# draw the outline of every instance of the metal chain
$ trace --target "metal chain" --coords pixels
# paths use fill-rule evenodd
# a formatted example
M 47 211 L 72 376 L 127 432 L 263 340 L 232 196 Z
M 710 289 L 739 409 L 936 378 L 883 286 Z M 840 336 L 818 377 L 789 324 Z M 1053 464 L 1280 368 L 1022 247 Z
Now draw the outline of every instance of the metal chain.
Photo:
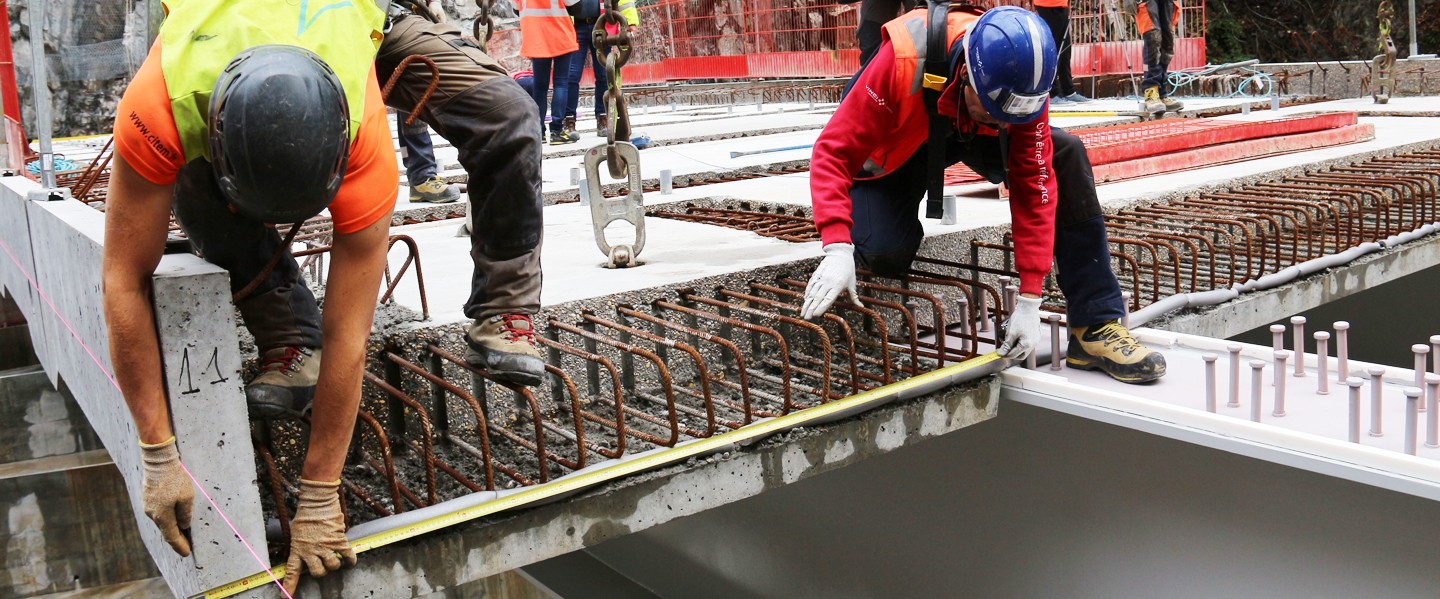
M 616 148 L 616 139 L 628 143 L 631 136 L 631 130 L 626 103 L 622 90 L 620 76 L 622 67 L 627 64 L 631 53 L 631 42 L 626 21 L 618 8 L 618 0 L 607 0 L 607 8 L 596 23 L 592 33 L 592 43 L 603 57 L 608 77 L 608 87 L 604 95 L 604 101 L 612 122 L 607 137 L 607 162 L 611 176 L 618 179 L 626 176 L 626 164 Z M 607 34 L 606 26 L 614 24 L 617 28 L 617 34 Z
M 494 32 L 493 21 L 490 12 L 491 8 L 491 4 L 490 0 L 474 0 L 479 10 L 474 22 L 473 31 L 473 37 L 482 44 L 482 49 L 488 53 L 488 49 L 486 47 L 493 36 Z M 484 36 L 482 37 L 481 32 L 482 26 L 484 29 Z
M 1375 78 L 1375 86 L 1371 96 L 1377 104 L 1387 104 L 1394 89 L 1394 83 L 1393 79 L 1397 50 L 1390 35 L 1394 16 L 1394 9 L 1390 0 L 1380 0 L 1377 11 L 1377 19 L 1379 23 L 1378 54 L 1372 59 L 1376 73 Z

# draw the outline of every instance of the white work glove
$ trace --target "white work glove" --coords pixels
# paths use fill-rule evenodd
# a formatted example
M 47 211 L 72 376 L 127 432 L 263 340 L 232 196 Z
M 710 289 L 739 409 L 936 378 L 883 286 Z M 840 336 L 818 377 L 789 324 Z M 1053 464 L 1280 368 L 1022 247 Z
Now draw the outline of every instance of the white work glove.
M 1035 351 L 1040 333 L 1039 309 L 1042 299 L 1021 296 L 1017 300 L 1015 308 L 1008 321 L 1006 337 L 997 351 L 1002 357 L 1016 361 L 1023 360 Z
M 286 574 L 283 584 L 288 593 L 293 594 L 297 588 L 303 564 L 312 577 L 321 577 L 345 565 L 354 566 L 357 560 L 356 555 L 345 535 L 345 527 L 339 494 L 340 481 L 328 482 L 311 481 L 301 478 L 296 512 L 291 524 L 291 551 L 286 567 Z
M 801 314 L 802 319 L 811 319 L 825 313 L 841 293 L 848 293 L 851 301 L 857 305 L 861 305 L 856 288 L 856 269 L 853 255 L 854 245 L 847 243 L 831 243 L 822 249 L 826 255 L 810 278 L 806 288 Z
M 143 467 L 142 498 L 144 512 L 159 528 L 165 540 L 180 557 L 189 556 L 191 551 L 190 542 L 182 532 L 190 528 L 194 496 L 193 486 L 180 465 L 175 436 L 171 436 L 167 441 L 152 445 L 141 443 Z

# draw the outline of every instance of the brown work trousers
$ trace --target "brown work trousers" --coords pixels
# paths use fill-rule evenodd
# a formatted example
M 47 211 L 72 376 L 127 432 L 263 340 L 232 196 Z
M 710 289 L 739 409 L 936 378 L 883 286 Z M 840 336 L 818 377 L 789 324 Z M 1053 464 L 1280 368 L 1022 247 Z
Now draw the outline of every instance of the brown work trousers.
M 415 60 L 404 72 L 385 102 L 397 110 L 415 113 L 458 150 L 460 162 L 468 174 L 469 213 L 474 267 L 470 297 L 463 310 L 469 318 L 482 319 L 501 313 L 535 314 L 539 309 L 542 280 L 540 257 L 543 230 L 541 184 L 541 143 L 532 99 L 493 58 L 451 24 L 436 24 L 416 15 L 396 17 L 380 48 L 375 64 L 383 86 L 405 57 L 416 54 L 430 58 L 439 68 L 439 85 L 418 112 L 415 106 L 432 80 L 429 67 Z

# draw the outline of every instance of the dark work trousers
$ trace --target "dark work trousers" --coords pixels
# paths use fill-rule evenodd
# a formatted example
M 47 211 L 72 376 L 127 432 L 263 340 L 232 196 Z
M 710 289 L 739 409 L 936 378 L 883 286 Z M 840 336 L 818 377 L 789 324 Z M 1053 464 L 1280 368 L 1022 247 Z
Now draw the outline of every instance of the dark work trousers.
M 856 36 L 860 50 L 859 64 L 862 69 L 878 51 L 882 43 L 882 31 L 884 23 L 861 19 Z
M 203 159 L 196 159 L 184 166 L 177 177 L 173 194 L 173 210 L 182 229 L 203 258 L 229 272 L 232 294 L 247 286 L 270 260 L 283 241 L 274 228 L 232 212 L 217 184 L 211 163 Z M 287 250 L 261 284 L 246 298 L 238 304 L 244 323 L 261 351 L 286 346 L 320 348 L 322 343 L 321 314 L 314 295 L 301 279 L 299 266 Z
M 420 53 L 434 60 L 440 71 L 440 85 L 419 112 L 421 118 L 458 150 L 460 162 L 469 176 L 468 184 L 471 254 L 474 262 L 471 295 L 464 308 L 466 316 L 479 320 L 501 313 L 533 314 L 538 311 L 542 281 L 540 257 L 542 235 L 541 140 L 534 124 L 534 102 L 496 61 L 463 36 L 455 25 L 431 23 L 420 17 L 405 16 L 395 20 L 375 59 L 380 80 L 387 80 L 403 57 Z M 430 81 L 429 69 L 408 69 L 387 100 L 397 110 L 411 110 Z
M 1141 88 L 1158 87 L 1161 97 L 1166 97 L 1171 93 L 1167 79 L 1168 67 L 1173 57 L 1174 49 L 1174 31 L 1172 23 L 1176 16 L 1174 6 L 1170 0 L 1150 0 L 1141 5 L 1141 10 L 1147 10 L 1155 28 L 1143 33 L 1143 60 L 1145 64 L 1145 74 Z
M 1056 76 L 1051 92 L 1052 97 L 1058 96 L 1063 97 L 1076 93 L 1071 69 L 1072 51 L 1069 33 L 1069 9 L 1064 7 L 1051 8 L 1045 7 L 1035 7 L 1035 11 L 1048 25 L 1058 51 L 1058 58 Z
M 1067 302 L 1067 321 L 1074 326 L 1086 326 L 1122 317 L 1124 308 L 1119 284 L 1111 270 L 1109 246 L 1089 160 L 1082 142 L 1071 134 L 1052 127 L 1055 165 L 1059 194 L 1056 216 L 1055 261 L 1059 286 Z M 915 257 L 924 235 L 917 211 L 926 191 L 927 146 L 922 145 L 913 157 L 891 174 L 877 179 L 855 181 L 851 191 L 853 225 L 851 234 L 857 263 L 880 275 L 897 275 L 906 271 Z M 947 152 L 948 164 L 961 162 L 996 184 L 1006 179 L 1004 139 L 978 135 L 967 143 L 952 139 Z
M 414 187 L 437 175 L 438 167 L 433 150 L 433 145 L 428 128 L 424 121 L 417 119 L 413 125 L 404 125 L 410 114 L 402 111 L 397 113 L 397 139 L 403 151 L 403 160 L 409 185 Z
M 534 102 L 537 105 L 542 128 L 546 118 L 546 103 L 548 95 L 551 103 L 549 130 L 553 133 L 561 131 L 563 127 L 563 120 L 569 105 L 568 99 L 570 66 L 575 53 L 570 53 L 550 58 L 531 58 L 531 64 L 535 79 L 533 93 Z M 553 76 L 554 92 L 549 94 Z
M 595 102 L 594 114 L 598 116 L 607 114 L 603 95 L 608 85 L 606 68 L 597 48 L 593 47 L 592 32 L 596 23 L 577 19 L 574 24 L 577 36 L 578 49 L 572 56 L 569 72 L 568 106 L 565 116 L 575 117 L 578 113 L 578 104 L 580 80 L 588 58 L 591 63 L 594 76 Z

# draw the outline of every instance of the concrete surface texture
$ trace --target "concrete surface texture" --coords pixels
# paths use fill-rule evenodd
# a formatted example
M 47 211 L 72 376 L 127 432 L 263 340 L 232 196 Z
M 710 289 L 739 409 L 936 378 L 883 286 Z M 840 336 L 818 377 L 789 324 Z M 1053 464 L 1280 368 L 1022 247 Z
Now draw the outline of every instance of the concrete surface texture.
M 0 262 L 5 287 L 16 299 L 29 295 L 27 315 L 40 359 L 53 384 L 63 378 L 127 483 L 132 505 L 139 505 L 141 466 L 134 425 L 110 374 L 109 351 L 100 303 L 103 214 L 77 201 L 31 202 L 24 198 L 37 184 L 17 177 L 0 179 L 0 212 L 23 217 L 6 218 L 1 240 L 13 255 L 17 248 L 44 248 L 28 258 Z M 183 459 L 198 465 L 195 474 L 246 539 L 264 539 L 243 397 L 239 392 L 238 344 L 228 302 L 229 282 L 222 270 L 191 255 L 165 257 L 157 271 L 155 289 L 164 291 L 156 305 L 157 327 L 211 327 L 203 337 L 162 336 L 162 356 L 170 389 L 172 417 Z M 228 526 L 209 504 L 198 504 L 192 525 L 194 557 L 181 559 L 166 547 L 155 528 L 136 507 L 131 512 L 147 547 L 177 594 L 193 594 L 250 572 L 259 564 L 229 558 L 246 555 Z M 217 396 L 205 375 L 226 378 L 228 393 Z M 205 393 L 184 393 L 192 388 L 210 390 Z M 203 355 L 186 359 L 187 351 Z M 200 342 L 215 344 L 200 349 Z

